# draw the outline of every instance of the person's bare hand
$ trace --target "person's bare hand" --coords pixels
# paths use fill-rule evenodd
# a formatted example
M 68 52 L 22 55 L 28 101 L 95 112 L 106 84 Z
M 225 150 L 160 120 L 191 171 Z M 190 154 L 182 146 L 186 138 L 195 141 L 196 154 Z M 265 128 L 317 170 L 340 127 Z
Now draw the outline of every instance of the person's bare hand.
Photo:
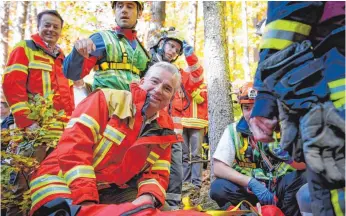
M 75 49 L 77 50 L 79 54 L 86 58 L 89 58 L 89 54 L 97 49 L 96 48 L 96 47 L 92 40 L 89 38 L 85 39 L 81 39 L 76 41 L 74 45 Z
M 272 136 L 275 128 L 278 123 L 277 119 L 275 116 L 273 119 L 269 119 L 262 117 L 254 117 L 249 120 L 249 125 L 254 137 L 255 137 L 256 140 L 262 142 L 273 142 L 274 140 Z

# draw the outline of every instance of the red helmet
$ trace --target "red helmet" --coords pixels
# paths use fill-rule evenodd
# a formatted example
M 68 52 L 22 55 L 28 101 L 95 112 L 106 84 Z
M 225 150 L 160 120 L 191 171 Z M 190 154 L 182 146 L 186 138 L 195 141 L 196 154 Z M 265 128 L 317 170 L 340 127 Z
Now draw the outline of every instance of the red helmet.
M 253 87 L 253 82 L 246 82 L 239 90 L 238 96 L 238 100 L 239 104 L 253 104 L 256 96 L 257 96 L 257 92 Z

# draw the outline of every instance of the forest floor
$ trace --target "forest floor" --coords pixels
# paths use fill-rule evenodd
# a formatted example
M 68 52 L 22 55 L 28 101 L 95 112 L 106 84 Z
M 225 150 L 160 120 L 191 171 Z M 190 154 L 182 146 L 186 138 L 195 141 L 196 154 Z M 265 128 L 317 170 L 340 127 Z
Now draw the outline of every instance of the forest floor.
M 215 210 L 219 209 L 219 208 L 215 201 L 211 200 L 209 196 L 210 184 L 210 168 L 208 165 L 207 169 L 203 170 L 203 174 L 202 185 L 201 189 L 196 189 L 193 184 L 189 183 L 183 183 L 182 192 L 182 199 L 184 199 L 184 197 L 189 197 L 192 206 L 197 207 L 199 204 L 203 210 Z M 183 204 L 182 202 L 180 209 L 183 209 Z

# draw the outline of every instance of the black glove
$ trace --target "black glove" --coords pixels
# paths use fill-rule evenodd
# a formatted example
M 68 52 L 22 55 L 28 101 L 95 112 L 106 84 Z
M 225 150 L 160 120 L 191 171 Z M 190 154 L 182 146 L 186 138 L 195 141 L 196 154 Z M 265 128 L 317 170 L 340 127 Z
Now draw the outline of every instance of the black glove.
M 281 148 L 288 152 L 294 161 L 300 162 L 304 162 L 303 149 L 302 140 L 299 131 L 299 122 L 300 116 L 299 114 L 287 109 L 284 104 L 282 104 L 278 99 L 279 119 L 280 123 L 281 135 L 280 144 Z

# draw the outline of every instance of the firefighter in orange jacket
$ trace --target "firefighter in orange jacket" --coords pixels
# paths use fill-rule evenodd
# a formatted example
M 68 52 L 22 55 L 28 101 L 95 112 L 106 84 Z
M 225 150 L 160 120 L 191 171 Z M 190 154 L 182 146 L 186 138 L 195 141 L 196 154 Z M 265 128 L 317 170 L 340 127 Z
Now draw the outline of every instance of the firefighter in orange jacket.
M 61 49 L 57 46 L 57 42 L 60 36 L 63 24 L 63 20 L 57 11 L 53 10 L 42 11 L 38 16 L 38 34 L 32 35 L 31 40 L 24 40 L 19 42 L 11 53 L 7 63 L 3 79 L 3 88 L 4 94 L 14 116 L 16 125 L 20 128 L 33 127 L 36 123 L 32 120 L 28 118 L 30 111 L 27 105 L 30 101 L 28 100 L 29 95 L 34 95 L 39 94 L 43 96 L 50 92 L 54 92 L 54 108 L 58 110 L 64 110 L 66 115 L 70 116 L 74 108 L 73 99 L 68 79 L 65 78 L 62 69 L 62 63 L 64 59 L 64 55 Z
M 178 209 L 181 201 L 182 184 L 183 180 L 182 157 L 182 142 L 184 141 L 182 136 L 183 128 L 181 121 L 183 115 L 183 111 L 188 108 L 190 104 L 189 95 L 195 89 L 203 82 L 203 68 L 199 63 L 198 57 L 194 54 L 193 47 L 187 44 L 184 40 L 184 35 L 173 27 L 164 32 L 162 36 L 155 46 L 150 49 L 151 59 L 149 66 L 157 62 L 164 61 L 172 63 L 178 59 L 180 55 L 184 54 L 186 62 L 188 66 L 185 70 L 180 69 L 180 73 L 182 77 L 182 85 L 175 95 L 170 107 L 170 111 L 174 124 L 174 130 L 177 134 L 180 141 L 172 146 L 172 153 L 170 181 L 167 191 L 167 204 L 165 209 L 175 210 Z
M 60 36 L 63 25 L 63 20 L 58 12 L 54 10 L 47 10 L 38 14 L 37 18 L 38 22 L 38 34 L 31 35 L 31 40 L 24 40 L 19 42 L 10 54 L 5 70 L 3 78 L 3 91 L 12 112 L 16 126 L 21 129 L 32 130 L 38 129 L 40 125 L 28 117 L 30 113 L 30 109 L 28 104 L 32 103 L 28 96 L 34 96 L 38 94 L 42 96 L 49 94 L 54 93 L 53 101 L 53 105 L 56 110 L 64 110 L 67 116 L 71 115 L 74 108 L 73 95 L 70 90 L 69 81 L 64 76 L 62 70 L 62 63 L 64 59 L 64 55 L 61 49 L 57 46 L 57 42 Z M 28 189 L 26 179 L 21 171 L 13 182 L 14 186 L 11 191 L 16 197 L 16 199 L 20 201 L 23 192 Z M 63 122 L 55 122 L 49 131 L 49 133 L 44 135 L 44 139 L 57 139 L 61 136 L 64 126 Z M 34 157 L 40 162 L 47 155 L 46 146 L 42 145 L 35 148 Z M 11 204 L 8 208 L 7 215 L 17 215 L 24 214 L 18 207 Z
M 104 89 L 94 92 L 80 104 L 74 112 L 70 121 L 55 151 L 43 162 L 30 183 L 32 206 L 31 213 L 38 215 L 48 215 L 46 206 L 51 206 L 55 199 L 60 198 L 72 200 L 72 204 L 87 205 L 93 203 L 115 204 L 132 200 L 131 192 L 137 193 L 137 197 L 131 204 L 139 205 L 149 202 L 157 207 L 162 205 L 165 201 L 165 193 L 168 183 L 170 168 L 170 159 L 171 149 L 170 144 L 177 143 L 177 137 L 175 133 L 172 120 L 166 111 L 161 110 L 169 104 L 176 90 L 180 86 L 181 78 L 177 68 L 169 63 L 161 62 L 152 66 L 139 84 L 131 83 L 131 91 Z
M 184 117 L 182 118 L 183 132 L 184 143 L 183 148 L 183 158 L 184 182 L 190 182 L 194 185 L 199 188 L 201 187 L 202 179 L 202 173 L 203 163 L 189 163 L 192 161 L 197 161 L 202 159 L 201 155 L 202 151 L 202 144 L 205 133 L 208 126 L 208 111 L 207 90 L 206 85 L 202 83 L 190 96 L 191 103 L 188 110 L 184 111 Z

